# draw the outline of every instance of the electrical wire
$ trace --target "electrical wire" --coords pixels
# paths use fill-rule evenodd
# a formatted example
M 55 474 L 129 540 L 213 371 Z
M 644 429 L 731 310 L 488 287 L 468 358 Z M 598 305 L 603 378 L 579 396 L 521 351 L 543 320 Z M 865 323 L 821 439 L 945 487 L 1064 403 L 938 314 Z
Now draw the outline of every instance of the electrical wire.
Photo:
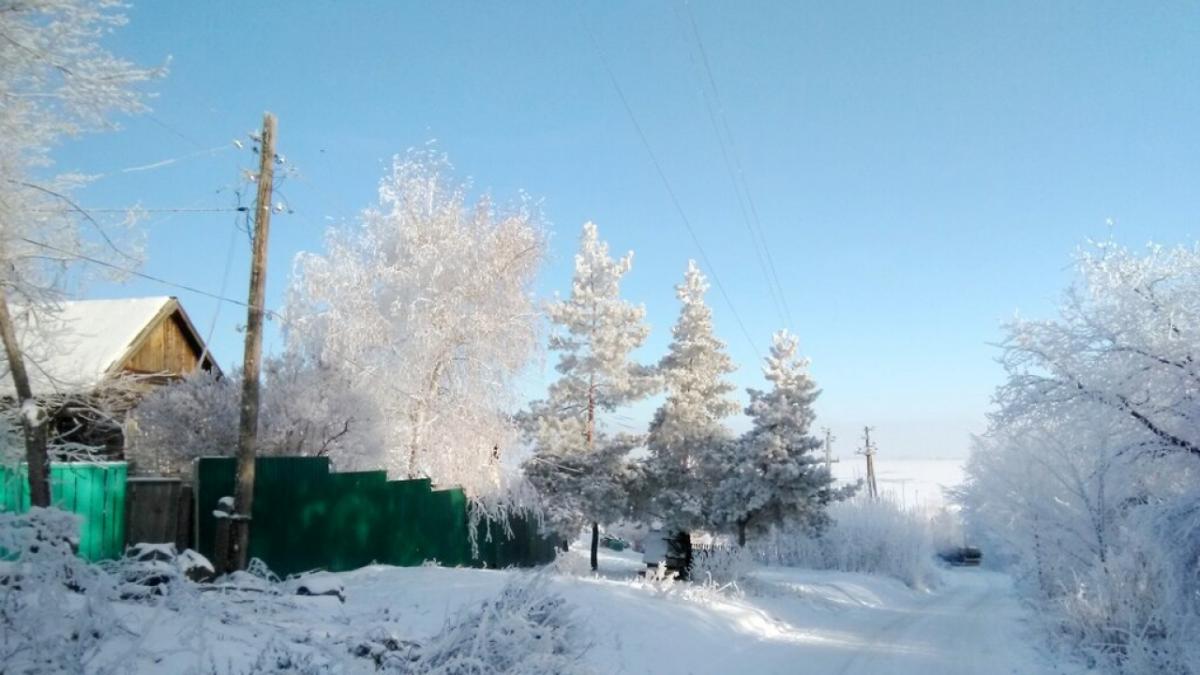
M 77 252 L 67 250 L 53 245 L 23 237 L 16 237 L 20 240 L 32 245 L 64 255 L 118 271 L 127 274 L 167 286 L 224 302 L 228 302 L 247 308 L 252 308 L 249 303 L 217 294 L 184 284 L 182 284 L 127 268 Z M 279 313 L 264 307 L 258 307 L 264 314 L 273 318 L 282 318 Z
M 594 33 L 585 20 L 584 27 L 607 75 L 637 133 L 638 138 L 646 151 L 682 223 L 697 249 L 704 265 L 738 325 L 740 330 L 757 357 L 761 360 L 762 356 L 729 295 L 721 281 L 716 269 L 709 258 L 681 204 L 665 172 L 612 69 Z
M 753 240 L 755 227 L 771 278 L 774 283 L 774 290 L 778 297 L 786 323 L 795 332 L 795 327 L 783 288 L 766 239 L 757 207 L 753 199 L 728 120 L 710 63 L 698 26 L 688 0 L 683 0 L 683 7 L 700 55 L 700 62 L 707 77 L 716 105 L 717 115 L 713 114 L 712 107 L 705 98 L 718 140 L 721 144 L 723 157 L 736 191 L 739 177 L 741 182 L 741 190 L 749 207 L 753 219 L 754 227 L 750 227 L 750 221 L 745 222 Z M 725 142 L 720 129 L 717 129 L 716 116 L 720 117 L 725 136 L 728 140 L 729 149 L 727 154 Z M 732 156 L 733 166 L 729 165 Z M 742 199 L 739 195 L 739 207 Z
M 704 74 L 699 72 L 707 63 L 702 65 L 693 50 L 688 48 L 688 56 L 692 66 L 699 74 L 701 98 L 718 144 L 722 161 L 726 169 L 735 197 L 740 215 L 758 266 L 768 290 L 768 294 L 781 325 L 790 326 L 789 318 L 782 301 L 782 292 L 773 279 L 764 254 L 765 240 L 761 243 L 753 225 L 748 208 L 749 194 L 744 192 L 731 158 L 731 143 L 727 143 L 713 102 L 718 97 L 714 86 L 706 86 Z M 687 30 L 687 19 L 676 9 L 676 16 L 682 25 L 681 38 L 690 44 L 691 40 Z M 710 73 L 708 80 L 710 85 L 713 81 Z

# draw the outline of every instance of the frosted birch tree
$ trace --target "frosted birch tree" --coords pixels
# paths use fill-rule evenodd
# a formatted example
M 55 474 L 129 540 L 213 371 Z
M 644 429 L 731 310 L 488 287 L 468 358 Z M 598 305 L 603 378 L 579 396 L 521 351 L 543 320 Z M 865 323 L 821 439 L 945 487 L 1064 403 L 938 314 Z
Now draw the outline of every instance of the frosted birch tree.
M 717 517 L 736 530 L 739 545 L 745 545 L 747 532 L 764 532 L 774 525 L 787 524 L 820 527 L 826 519 L 825 508 L 830 502 L 850 496 L 856 487 L 833 489 L 833 478 L 816 454 L 823 442 L 810 432 L 816 417 L 812 406 L 820 392 L 808 374 L 808 361 L 797 357 L 798 340 L 784 330 L 774 334 L 770 355 L 765 359 L 764 375 L 772 387 L 767 392 L 749 388 L 750 403 L 744 411 L 752 420 L 752 428 L 730 448 L 722 472 L 725 476 L 718 490 L 716 501 Z
M 711 526 L 712 496 L 720 480 L 719 469 L 723 452 L 732 438 L 722 421 L 738 411 L 739 404 L 729 397 L 735 387 L 724 378 L 736 369 L 725 350 L 725 344 L 714 335 L 711 310 L 703 300 L 709 285 L 694 261 L 689 261 L 683 281 L 675 289 L 682 306 L 678 319 L 672 330 L 673 340 L 658 367 L 666 392 L 666 399 L 653 418 L 647 439 L 646 482 L 648 509 L 652 516 L 662 521 L 668 530 L 680 533 L 686 542 L 689 530 Z
M 571 295 L 548 305 L 548 316 L 555 327 L 548 346 L 560 355 L 556 369 L 561 377 L 550 386 L 546 400 L 534 402 L 521 419 L 535 453 L 526 463 L 526 472 L 562 525 L 592 522 L 591 565 L 596 569 L 600 523 L 611 522 L 625 512 L 626 481 L 632 474 L 625 455 L 637 442 L 628 435 L 611 433 L 602 423 L 601 416 L 649 395 L 659 386 L 653 369 L 631 361 L 632 352 L 642 345 L 649 334 L 644 308 L 620 298 L 620 282 L 632 267 L 632 252 L 616 260 L 609 256 L 607 243 L 600 240 L 595 223 L 585 223 L 575 260 Z
M 111 114 L 142 112 L 145 103 L 136 86 L 154 76 L 157 71 L 142 69 L 109 53 L 100 44 L 103 37 L 126 22 L 118 3 L 104 0 L 22 0 L 0 2 L 0 285 L 0 336 L 4 344 L 8 375 L 13 381 L 25 440 L 32 504 L 48 507 L 50 501 L 46 427 L 48 419 L 30 385 L 27 370 L 32 365 L 24 354 L 27 339 L 37 341 L 37 335 L 21 336 L 14 329 L 14 313 L 25 313 L 34 317 L 51 315 L 65 288 L 68 270 L 81 254 L 116 259 L 126 267 L 133 262 L 128 252 L 120 250 L 98 221 L 80 209 L 71 198 L 71 191 L 85 179 L 80 176 L 53 176 L 51 150 L 64 139 L 112 127 Z M 22 317 L 26 325 L 37 326 L 45 322 L 38 318 Z
M 1014 320 L 1006 326 L 1001 359 L 1008 378 L 997 390 L 987 433 L 976 442 L 967 465 L 967 482 L 961 497 L 970 532 L 1010 565 L 1015 577 L 1059 635 L 1094 662 L 1116 672 L 1185 672 L 1200 661 L 1200 650 L 1192 637 L 1200 628 L 1200 490 L 1196 486 L 1200 471 L 1200 378 L 1196 350 L 1200 340 L 1200 248 L 1151 246 L 1139 254 L 1107 242 L 1088 246 L 1076 258 L 1077 279 L 1066 292 L 1056 319 Z
M 391 170 L 380 183 L 378 205 L 365 210 L 357 222 L 329 229 L 323 252 L 297 255 L 285 313 L 286 358 L 300 358 L 340 371 L 340 377 L 368 395 L 387 427 L 387 468 L 394 476 L 429 477 L 439 484 L 459 484 L 472 493 L 495 481 L 494 449 L 511 447 L 516 435 L 510 412 L 515 405 L 513 379 L 534 355 L 538 345 L 538 313 L 530 290 L 545 253 L 545 234 L 535 207 L 525 199 L 510 208 L 499 208 L 487 197 L 469 201 L 467 185 L 453 182 L 448 160 L 429 152 L 413 152 L 395 159 Z

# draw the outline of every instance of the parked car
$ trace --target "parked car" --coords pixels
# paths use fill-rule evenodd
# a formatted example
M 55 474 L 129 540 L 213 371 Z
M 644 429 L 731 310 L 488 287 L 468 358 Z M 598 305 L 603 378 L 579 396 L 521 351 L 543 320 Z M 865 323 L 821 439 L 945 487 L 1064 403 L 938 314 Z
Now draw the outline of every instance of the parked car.
M 630 546 L 629 542 L 617 536 L 605 534 L 600 539 L 600 544 L 614 551 L 622 551 Z
M 939 557 L 944 561 L 952 565 L 959 566 L 979 566 L 982 558 L 982 553 L 980 549 L 976 547 L 966 546 L 945 549 L 939 553 Z

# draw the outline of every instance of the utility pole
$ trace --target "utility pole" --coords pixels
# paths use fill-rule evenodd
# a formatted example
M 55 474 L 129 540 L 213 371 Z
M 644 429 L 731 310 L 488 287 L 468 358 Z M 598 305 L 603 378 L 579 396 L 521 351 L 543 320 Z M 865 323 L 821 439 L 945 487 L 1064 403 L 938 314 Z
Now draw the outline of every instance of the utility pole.
M 237 457 L 237 470 L 234 500 L 234 512 L 229 519 L 229 533 L 227 553 L 223 566 L 225 572 L 246 569 L 251 517 L 253 505 L 259 401 L 259 380 L 261 360 L 267 244 L 272 203 L 275 156 L 276 118 L 269 112 L 264 114 L 259 150 L 260 166 L 258 173 L 252 258 L 244 355 L 243 377 Z
M 839 460 L 832 457 L 832 442 L 836 437 L 832 435 L 830 428 L 824 426 L 823 430 L 825 437 L 824 444 L 825 466 L 828 472 L 832 475 L 832 463 L 838 462 Z
M 878 492 L 875 473 L 874 460 L 876 450 L 871 441 L 870 437 L 871 427 L 864 426 L 864 446 L 860 453 L 866 456 L 867 472 L 867 481 L 870 498 L 874 499 L 878 499 Z

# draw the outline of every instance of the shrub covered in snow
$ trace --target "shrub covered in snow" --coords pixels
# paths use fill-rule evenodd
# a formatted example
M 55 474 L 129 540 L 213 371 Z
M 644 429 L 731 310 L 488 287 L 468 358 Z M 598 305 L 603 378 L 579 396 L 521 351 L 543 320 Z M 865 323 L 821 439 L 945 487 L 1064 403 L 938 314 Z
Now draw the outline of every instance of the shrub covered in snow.
M 753 553 L 749 550 L 741 547 L 727 546 L 716 546 L 695 550 L 690 574 L 692 581 L 719 588 L 730 586 L 740 586 L 755 564 Z
M 889 575 L 914 588 L 925 588 L 937 585 L 938 576 L 931 523 L 926 514 L 904 508 L 894 500 L 888 498 L 873 500 L 864 495 L 831 505 L 828 512 L 832 522 L 818 532 L 803 528 L 777 530 L 754 549 L 764 563 Z
M 0 660 L 5 672 L 20 673 L 60 672 L 83 672 L 95 656 L 102 642 L 120 628 L 109 602 L 116 590 L 116 580 L 101 569 L 83 562 L 73 551 L 79 529 L 79 517 L 54 509 L 35 508 L 23 515 L 0 511 L 0 550 L 5 552 L 7 559 L 0 563 Z
M 417 675 L 498 675 L 519 673 L 523 675 L 567 675 L 590 672 L 580 661 L 587 646 L 572 608 L 562 597 L 547 590 L 542 576 L 518 577 L 505 586 L 499 594 L 478 606 L 465 608 L 450 618 L 442 630 L 417 649 L 398 649 L 396 659 L 382 663 L 396 672 Z

